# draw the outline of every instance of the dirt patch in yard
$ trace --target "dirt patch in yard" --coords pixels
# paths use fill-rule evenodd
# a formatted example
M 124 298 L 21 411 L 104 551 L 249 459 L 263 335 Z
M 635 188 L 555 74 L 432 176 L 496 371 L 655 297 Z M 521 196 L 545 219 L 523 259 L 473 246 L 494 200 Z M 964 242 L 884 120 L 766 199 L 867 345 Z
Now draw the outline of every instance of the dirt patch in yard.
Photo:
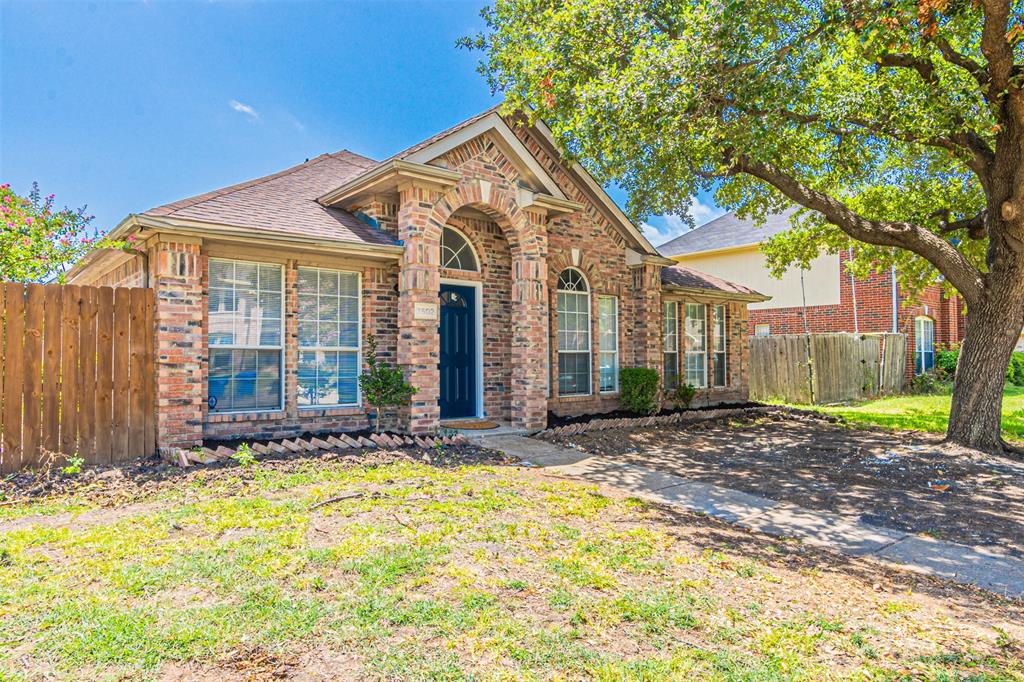
M 428 466 L 399 459 L 376 467 L 349 467 L 345 461 L 307 459 L 287 468 L 239 467 L 188 482 L 197 492 L 192 505 L 180 505 L 180 479 L 166 480 L 152 500 L 124 507 L 109 527 L 28 528 L 0 537 L 8 551 L 6 582 L 10 608 L 0 614 L 0 629 L 12 644 L 0 650 L 0 679 L 9 669 L 28 679 L 218 680 L 549 679 L 963 679 L 1019 679 L 1024 622 L 1021 602 L 737 528 L 725 522 L 598 490 L 533 468 Z
M 974 546 L 986 546 L 1024 558 L 1024 463 L 942 443 L 940 436 L 913 432 L 892 432 L 852 428 L 808 415 L 782 411 L 757 418 L 586 433 L 552 439 L 588 453 L 613 456 L 623 461 L 803 506 L 857 517 L 863 522 Z
M 469 444 L 426 450 L 414 448 L 350 451 L 320 451 L 313 453 L 290 453 L 258 457 L 255 466 L 244 466 L 232 461 L 183 468 L 154 458 L 145 458 L 117 465 L 86 466 L 76 475 L 65 475 L 54 469 L 18 472 L 0 479 L 0 530 L 12 530 L 21 525 L 42 524 L 57 528 L 74 516 L 77 524 L 111 523 L 126 515 L 146 511 L 145 507 L 126 507 L 174 491 L 203 491 L 209 495 L 240 494 L 257 478 L 266 476 L 267 472 L 300 472 L 317 463 L 354 467 L 377 467 L 400 462 L 421 462 L 444 468 L 472 465 L 515 464 L 518 460 L 495 451 Z M 50 515 L 44 520 L 34 517 L 3 523 L 4 511 L 27 502 L 36 502 L 47 499 L 60 500 L 60 505 L 73 507 L 70 511 Z M 74 505 L 75 499 L 82 502 L 81 508 Z

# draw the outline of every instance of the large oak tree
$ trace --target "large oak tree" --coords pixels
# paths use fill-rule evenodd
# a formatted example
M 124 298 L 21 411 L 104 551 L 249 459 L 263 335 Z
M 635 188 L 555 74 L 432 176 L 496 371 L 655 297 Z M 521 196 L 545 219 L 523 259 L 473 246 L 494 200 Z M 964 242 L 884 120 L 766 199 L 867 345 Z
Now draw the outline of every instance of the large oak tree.
M 1020 3 L 989 0 L 500 0 L 482 12 L 488 28 L 464 44 L 486 51 L 481 69 L 511 108 L 543 117 L 566 152 L 585 163 L 602 181 L 616 181 L 630 192 L 630 211 L 638 220 L 652 213 L 685 212 L 697 191 L 714 191 L 718 203 L 756 217 L 792 203 L 804 208 L 795 229 L 765 245 L 774 269 L 806 262 L 820 251 L 856 246 L 855 272 L 897 267 L 902 285 L 916 290 L 939 278 L 960 293 L 967 306 L 966 336 L 962 346 L 948 431 L 949 441 L 1000 451 L 1000 414 L 1005 371 L 1024 319 L 1024 71 Z

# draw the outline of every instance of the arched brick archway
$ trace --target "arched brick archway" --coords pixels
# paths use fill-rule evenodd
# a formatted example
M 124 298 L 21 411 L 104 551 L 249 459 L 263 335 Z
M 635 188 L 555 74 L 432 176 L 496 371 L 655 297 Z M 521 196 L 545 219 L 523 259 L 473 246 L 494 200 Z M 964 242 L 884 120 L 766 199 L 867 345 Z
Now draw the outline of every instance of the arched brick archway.
M 508 189 L 490 182 L 472 179 L 463 180 L 437 200 L 434 204 L 423 233 L 424 238 L 429 242 L 439 242 L 442 230 L 450 217 L 461 208 L 472 207 L 486 214 L 502 228 L 515 256 L 519 250 L 524 254 L 539 258 L 543 255 L 543 245 L 546 241 L 546 226 L 543 219 L 531 221 L 530 214 L 520 208 L 512 193 Z
M 486 214 L 500 226 L 509 244 L 512 257 L 511 288 L 513 323 L 511 346 L 512 383 L 510 409 L 513 423 L 524 428 L 541 428 L 546 424 L 547 402 L 547 280 L 546 249 L 547 241 L 546 214 L 543 210 L 525 209 L 519 206 L 513 189 L 504 183 L 465 178 L 446 191 L 421 185 L 411 185 L 400 191 L 399 234 L 406 248 L 399 280 L 399 340 L 398 357 L 408 379 L 418 390 L 409 411 L 409 429 L 413 432 L 435 431 L 439 422 L 439 377 L 438 294 L 440 283 L 440 240 L 445 225 L 455 212 L 464 207 L 472 207 Z

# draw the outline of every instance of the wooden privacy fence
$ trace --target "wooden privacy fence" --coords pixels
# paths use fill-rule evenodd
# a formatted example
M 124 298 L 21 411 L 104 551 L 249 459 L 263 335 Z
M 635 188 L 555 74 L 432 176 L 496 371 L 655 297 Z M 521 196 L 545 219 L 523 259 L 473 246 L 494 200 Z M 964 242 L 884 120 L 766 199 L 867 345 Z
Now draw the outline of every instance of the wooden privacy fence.
M 829 403 L 856 400 L 902 391 L 906 367 L 907 340 L 904 334 L 866 334 L 827 333 L 806 335 L 780 335 L 750 338 L 751 349 L 749 382 L 751 400 L 780 400 L 797 403 Z
M 76 455 L 91 464 L 109 463 L 151 454 L 155 451 L 154 359 L 153 340 L 153 295 L 151 289 L 0 283 L 0 340 L 3 349 L 0 391 L 0 470 L 4 473 L 53 461 Z

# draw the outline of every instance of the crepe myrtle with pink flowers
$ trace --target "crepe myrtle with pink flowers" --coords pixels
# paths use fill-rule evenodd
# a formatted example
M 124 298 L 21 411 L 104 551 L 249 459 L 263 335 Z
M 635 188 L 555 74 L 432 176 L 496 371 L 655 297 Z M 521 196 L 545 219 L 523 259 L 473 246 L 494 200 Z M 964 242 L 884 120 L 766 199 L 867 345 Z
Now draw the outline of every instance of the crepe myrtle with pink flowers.
M 27 197 L 17 195 L 7 182 L 0 186 L 0 280 L 21 282 L 64 281 L 66 271 L 87 252 L 95 248 L 119 249 L 132 248 L 133 236 L 123 240 L 111 240 L 89 225 L 94 217 L 86 213 L 86 207 L 54 209 L 55 195 L 42 196 L 37 183 L 33 183 L 32 188 Z

